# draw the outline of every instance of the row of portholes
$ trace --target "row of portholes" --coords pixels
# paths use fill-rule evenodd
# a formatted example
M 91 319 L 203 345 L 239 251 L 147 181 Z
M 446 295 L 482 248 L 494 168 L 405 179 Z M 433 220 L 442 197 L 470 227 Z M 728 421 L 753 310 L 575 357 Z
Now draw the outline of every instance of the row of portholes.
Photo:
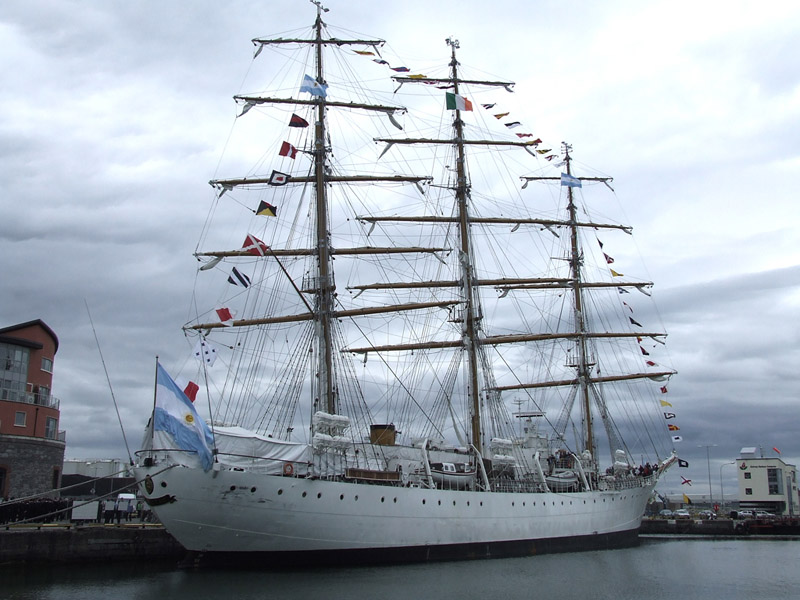
M 303 498 L 307 497 L 308 493 L 304 490 L 301 495 Z M 277 494 L 279 495 L 283 495 L 283 489 L 278 489 Z M 321 499 L 322 493 L 320 492 L 316 494 L 317 499 Z M 345 494 L 340 494 L 339 499 L 343 501 L 345 497 Z M 397 503 L 397 497 L 393 497 L 393 503 Z M 355 494 L 354 501 L 358 501 L 359 497 Z M 384 503 L 386 499 L 385 497 L 381 497 L 381 502 Z M 452 504 L 456 507 L 457 503 L 456 500 L 453 500 Z M 466 501 L 466 506 L 471 506 L 470 501 Z M 422 499 L 422 504 L 426 505 L 426 499 Z M 250 491 L 255 492 L 257 488 L 253 487 Z M 442 504 L 442 500 L 437 500 L 438 505 Z M 479 501 L 479 506 L 483 506 L 483 501 Z M 511 501 L 511 506 L 515 507 L 515 502 Z M 522 501 L 522 506 L 526 507 L 526 502 Z M 231 486 L 232 491 L 236 489 L 236 486 Z M 573 502 L 569 500 L 569 505 L 573 505 Z M 559 503 L 564 506 L 564 500 Z M 531 504 L 536 507 L 536 501 Z M 612 501 L 616 501 L 616 498 L 612 497 Z M 552 506 L 556 505 L 555 501 L 553 501 Z M 605 503 L 607 499 L 603 498 L 603 502 Z M 619 499 L 625 500 L 626 496 Z M 594 498 L 593 503 L 598 502 Z M 586 500 L 583 500 L 583 504 L 586 504 Z M 543 506 L 546 506 L 546 503 L 542 503 Z

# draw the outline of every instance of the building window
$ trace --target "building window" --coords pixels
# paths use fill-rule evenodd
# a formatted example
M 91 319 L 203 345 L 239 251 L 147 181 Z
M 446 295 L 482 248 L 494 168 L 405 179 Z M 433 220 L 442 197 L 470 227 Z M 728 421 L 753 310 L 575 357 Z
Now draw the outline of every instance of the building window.
M 783 491 L 782 486 L 781 470 L 776 468 L 767 468 L 768 492 L 771 495 L 782 495 Z
M 752 495 L 752 488 L 745 488 L 745 495 Z
M 45 438 L 50 439 L 56 439 L 57 435 L 57 419 L 53 417 L 46 417 Z
M 12 344 L 0 342 L 0 399 L 14 401 L 25 401 L 25 396 L 29 355 L 29 350 Z
M 40 385 L 36 388 L 34 399 L 34 403 L 39 405 L 48 406 L 50 405 L 50 389 L 48 386 Z
M 751 479 L 751 473 L 749 472 L 747 472 L 742 475 L 744 475 L 744 479 Z
M 54 372 L 53 371 L 53 363 L 52 359 L 43 357 L 42 360 L 41 370 L 50 373 Z
M 16 411 L 15 414 L 15 420 L 14 425 L 20 427 L 25 427 L 26 423 L 27 413 L 23 411 Z

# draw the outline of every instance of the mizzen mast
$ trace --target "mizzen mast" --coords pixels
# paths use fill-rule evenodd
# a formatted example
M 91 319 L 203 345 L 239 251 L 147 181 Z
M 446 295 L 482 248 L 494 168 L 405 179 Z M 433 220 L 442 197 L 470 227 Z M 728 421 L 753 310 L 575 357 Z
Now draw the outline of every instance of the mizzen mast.
M 578 239 L 577 210 L 572 186 L 567 186 L 568 197 L 568 219 L 570 226 L 570 241 L 571 253 L 569 261 L 573 292 L 573 304 L 575 332 L 577 333 L 578 361 L 576 368 L 583 409 L 584 433 L 584 448 L 595 454 L 589 381 L 591 374 L 592 365 L 589 360 L 587 348 L 586 323 L 584 314 L 581 273 L 582 254 Z M 571 168 L 570 145 L 563 141 L 566 172 L 568 176 L 572 177 Z

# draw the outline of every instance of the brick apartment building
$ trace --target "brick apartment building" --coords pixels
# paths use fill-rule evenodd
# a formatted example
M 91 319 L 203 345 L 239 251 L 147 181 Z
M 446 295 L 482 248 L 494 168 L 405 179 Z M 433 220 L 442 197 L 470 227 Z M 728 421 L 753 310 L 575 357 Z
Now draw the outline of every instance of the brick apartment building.
M 65 449 L 65 433 L 59 431 L 60 401 L 51 394 L 54 360 L 59 344 L 56 334 L 41 319 L 18 324 L 0 328 L 0 498 L 21 498 L 57 490 L 60 486 Z M 54 491 L 48 496 L 55 497 L 59 494 Z

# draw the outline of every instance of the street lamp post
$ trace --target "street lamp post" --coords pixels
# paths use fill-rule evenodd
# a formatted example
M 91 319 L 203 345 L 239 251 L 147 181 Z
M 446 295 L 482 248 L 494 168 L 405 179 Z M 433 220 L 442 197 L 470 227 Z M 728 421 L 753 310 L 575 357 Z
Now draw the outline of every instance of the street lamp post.
M 730 461 L 732 462 L 727 462 L 722 464 L 720 467 L 720 477 L 721 499 L 721 505 L 724 509 L 724 492 L 722 474 L 722 469 L 724 466 L 737 464 L 736 463 L 736 461 Z
M 711 444 L 709 445 L 698 445 L 699 449 L 700 448 L 706 447 L 707 457 L 708 476 L 709 488 L 709 503 L 711 508 L 713 509 L 712 483 L 711 481 L 710 456 L 709 451 L 710 447 L 716 447 L 716 444 Z

